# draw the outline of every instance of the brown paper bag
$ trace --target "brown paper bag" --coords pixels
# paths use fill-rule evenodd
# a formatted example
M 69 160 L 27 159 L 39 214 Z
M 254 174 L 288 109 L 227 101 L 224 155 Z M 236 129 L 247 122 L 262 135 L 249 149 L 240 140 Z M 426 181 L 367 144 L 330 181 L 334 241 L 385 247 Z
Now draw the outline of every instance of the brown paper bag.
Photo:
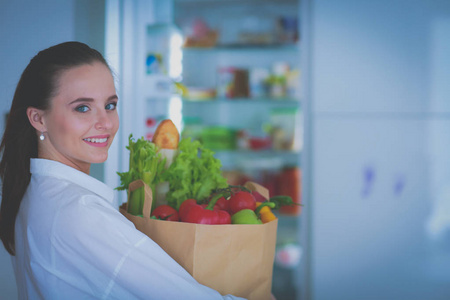
M 134 216 L 121 209 L 121 213 L 134 223 L 136 228 L 147 235 L 161 247 L 176 261 L 182 266 L 200 283 L 216 290 L 223 295 L 230 294 L 254 300 L 271 299 L 272 276 L 275 251 L 277 227 L 277 220 L 261 225 L 208 225 L 150 219 L 152 196 L 151 190 L 142 180 L 131 182 L 128 193 L 143 186 L 145 190 L 145 197 L 143 217 Z M 246 188 L 257 190 L 261 195 L 269 197 L 266 189 L 254 183 L 247 183 Z

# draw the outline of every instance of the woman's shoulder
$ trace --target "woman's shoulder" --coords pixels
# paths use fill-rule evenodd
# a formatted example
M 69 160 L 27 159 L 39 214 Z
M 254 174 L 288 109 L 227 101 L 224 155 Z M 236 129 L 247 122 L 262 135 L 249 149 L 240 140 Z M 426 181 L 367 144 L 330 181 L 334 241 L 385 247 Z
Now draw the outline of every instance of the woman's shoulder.
M 85 174 L 74 173 L 74 177 L 67 174 L 49 174 L 32 174 L 30 184 L 30 190 L 35 194 L 41 195 L 48 199 L 53 200 L 55 197 L 60 203 L 69 202 L 71 203 L 75 200 L 83 200 L 84 196 L 95 199 L 100 198 L 107 198 L 110 202 L 112 194 L 112 189 L 106 186 L 105 184 L 90 176 Z
M 91 194 L 90 192 L 85 189 L 81 186 L 60 178 L 55 177 L 39 176 L 32 176 L 30 183 L 29 190 L 31 196 L 35 198 L 40 198 L 40 201 L 49 205 L 53 203 L 59 206 L 65 205 L 76 202 L 77 200 L 81 200 L 85 196 Z
M 75 223 L 75 226 L 80 226 L 80 223 L 86 224 L 86 219 L 94 218 L 99 219 L 106 213 L 115 215 L 119 212 L 113 206 L 113 204 L 100 193 L 96 193 L 90 189 L 66 180 L 55 177 L 44 177 L 40 176 L 32 179 L 26 197 L 31 198 L 26 201 L 31 205 L 31 211 L 40 211 L 54 220 L 56 226 L 72 226 L 71 223 Z
M 114 206 L 107 203 L 100 197 L 94 194 L 84 194 L 75 200 L 67 202 L 60 207 L 55 220 L 53 233 L 61 245 L 78 245 L 77 248 L 87 252 L 92 251 L 92 245 L 104 245 L 105 243 L 122 247 L 132 247 L 138 240 L 142 238 L 141 233 L 137 231 L 133 224 L 120 213 Z

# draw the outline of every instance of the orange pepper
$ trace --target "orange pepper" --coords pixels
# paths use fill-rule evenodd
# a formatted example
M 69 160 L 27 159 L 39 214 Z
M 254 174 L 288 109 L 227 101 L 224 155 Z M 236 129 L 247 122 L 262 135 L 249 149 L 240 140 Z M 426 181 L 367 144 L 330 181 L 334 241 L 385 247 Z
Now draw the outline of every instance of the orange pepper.
M 259 213 L 260 218 L 263 223 L 267 223 L 276 219 L 278 219 L 272 211 L 270 207 L 266 206 L 263 207 L 262 207 Z M 262 203 L 263 202 L 256 202 L 256 207 L 259 207 Z

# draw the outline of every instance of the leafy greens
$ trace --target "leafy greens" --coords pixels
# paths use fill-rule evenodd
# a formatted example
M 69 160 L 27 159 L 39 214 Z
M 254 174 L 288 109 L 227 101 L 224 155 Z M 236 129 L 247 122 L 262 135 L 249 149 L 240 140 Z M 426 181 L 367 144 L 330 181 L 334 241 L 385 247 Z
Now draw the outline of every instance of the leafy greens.
M 216 159 L 212 151 L 202 146 L 198 140 L 192 140 L 188 138 L 180 140 L 179 147 L 179 152 L 170 166 L 163 174 L 163 181 L 169 181 L 169 191 L 166 196 L 169 205 L 178 210 L 182 202 L 187 199 L 194 199 L 199 202 L 207 199 L 215 189 L 228 187 L 227 179 L 222 175 L 221 168 L 222 166 L 220 160 Z

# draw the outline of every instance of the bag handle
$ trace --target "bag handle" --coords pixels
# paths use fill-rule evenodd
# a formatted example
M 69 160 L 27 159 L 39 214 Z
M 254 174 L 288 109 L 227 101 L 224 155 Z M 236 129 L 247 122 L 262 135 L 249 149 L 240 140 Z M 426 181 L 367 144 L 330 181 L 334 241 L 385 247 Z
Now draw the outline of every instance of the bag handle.
M 140 180 L 137 180 L 130 183 L 128 188 L 128 192 L 130 193 L 139 188 L 143 187 L 144 189 L 144 196 L 143 213 L 143 217 L 149 219 L 151 214 L 152 204 L 153 199 L 152 195 L 152 191 L 151 189 L 144 181 Z
M 267 200 L 270 199 L 269 192 L 269 190 L 263 186 L 257 183 L 250 181 L 249 181 L 244 184 L 244 187 L 252 191 L 256 191 L 257 192 Z

